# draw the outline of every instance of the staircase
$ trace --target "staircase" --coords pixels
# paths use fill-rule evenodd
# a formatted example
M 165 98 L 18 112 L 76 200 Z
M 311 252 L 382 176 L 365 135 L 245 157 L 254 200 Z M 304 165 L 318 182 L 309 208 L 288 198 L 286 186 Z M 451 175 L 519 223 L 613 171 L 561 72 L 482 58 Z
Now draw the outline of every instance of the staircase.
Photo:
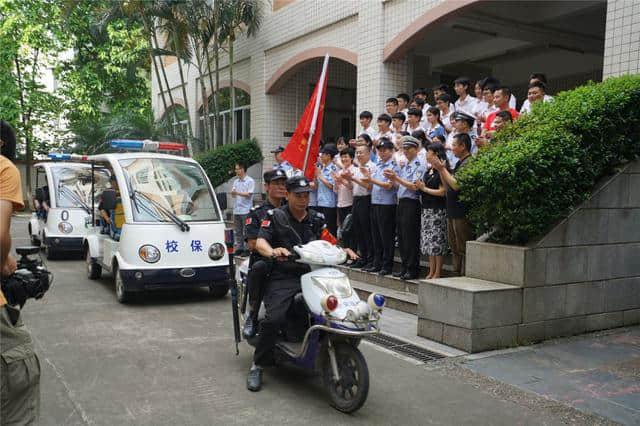
M 359 269 L 353 269 L 343 266 L 337 266 L 349 277 L 352 286 L 356 291 L 361 299 L 366 299 L 372 293 L 379 293 L 385 296 L 386 300 L 386 306 L 390 308 L 414 315 L 418 314 L 418 292 L 420 279 L 425 277 L 428 273 L 428 260 L 421 259 L 420 264 L 420 268 L 419 279 L 413 280 L 404 280 L 396 278 L 391 275 L 384 276 L 380 276 L 376 273 L 370 273 L 362 271 Z M 443 272 L 445 277 L 453 275 L 451 263 L 449 257 L 445 257 L 445 263 L 443 267 Z M 401 261 L 398 254 L 394 259 L 394 272 L 401 270 Z

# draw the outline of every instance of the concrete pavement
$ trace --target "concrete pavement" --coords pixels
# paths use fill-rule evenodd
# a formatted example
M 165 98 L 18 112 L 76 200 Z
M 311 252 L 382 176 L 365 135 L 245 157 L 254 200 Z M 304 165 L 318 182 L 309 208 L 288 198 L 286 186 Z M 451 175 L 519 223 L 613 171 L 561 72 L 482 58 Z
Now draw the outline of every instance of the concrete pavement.
M 143 300 L 131 305 L 121 305 L 115 299 L 112 279 L 108 275 L 97 281 L 86 280 L 84 264 L 81 260 L 49 261 L 49 268 L 55 275 L 54 285 L 42 300 L 28 302 L 23 311 L 24 319 L 35 340 L 42 367 L 41 392 L 42 396 L 41 425 L 117 425 L 337 424 L 445 424 L 552 425 L 568 423 L 607 423 L 600 417 L 583 413 L 565 404 L 549 401 L 511 385 L 501 383 L 471 370 L 464 365 L 462 357 L 421 365 L 365 341 L 360 345 L 369 366 L 371 381 L 369 397 L 364 407 L 353 415 L 341 414 L 328 406 L 319 381 L 295 371 L 280 369 L 266 371 L 264 390 L 252 394 L 245 389 L 245 375 L 251 363 L 252 349 L 242 343 L 240 356 L 234 355 L 229 298 L 214 301 L 204 290 L 159 292 L 148 293 Z M 26 244 L 26 218 L 17 217 L 13 224 L 14 245 Z

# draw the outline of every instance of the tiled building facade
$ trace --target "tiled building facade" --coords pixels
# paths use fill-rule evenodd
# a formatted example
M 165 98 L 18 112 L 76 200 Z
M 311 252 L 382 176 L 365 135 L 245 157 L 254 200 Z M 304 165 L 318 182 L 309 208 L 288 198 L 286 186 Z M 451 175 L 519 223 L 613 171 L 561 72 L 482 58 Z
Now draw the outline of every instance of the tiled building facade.
M 264 4 L 265 11 L 262 25 L 256 37 L 239 39 L 235 46 L 234 84 L 250 96 L 250 134 L 259 140 L 265 154 L 265 168 L 274 162 L 268 150 L 286 144 L 318 78 L 324 54 L 329 53 L 331 57 L 323 137 L 330 140 L 340 135 L 351 137 L 357 132 L 357 112 L 370 109 L 374 116 L 383 112 L 385 99 L 403 92 L 411 94 L 416 87 L 431 87 L 439 82 L 450 83 L 455 76 L 466 75 L 473 79 L 492 74 L 513 88 L 521 103 L 524 99 L 528 75 L 532 72 L 545 72 L 549 78 L 549 89 L 553 93 L 587 81 L 628 73 L 638 73 L 640 61 L 640 0 L 580 1 L 390 0 L 275 0 Z M 187 77 L 187 102 L 194 133 L 198 134 L 200 123 L 198 112 L 203 103 L 195 68 L 184 66 Z M 176 61 L 167 61 L 165 65 L 175 103 L 184 105 Z M 163 118 L 164 110 L 154 75 L 152 100 L 156 118 Z M 227 59 L 221 58 L 221 87 L 229 85 Z M 211 94 L 208 77 L 204 83 Z

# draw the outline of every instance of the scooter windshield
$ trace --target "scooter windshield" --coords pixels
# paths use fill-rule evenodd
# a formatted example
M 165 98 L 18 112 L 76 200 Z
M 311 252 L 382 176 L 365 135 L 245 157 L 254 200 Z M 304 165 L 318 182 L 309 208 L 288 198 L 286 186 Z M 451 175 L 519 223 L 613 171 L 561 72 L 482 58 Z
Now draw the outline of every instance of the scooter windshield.
M 132 199 L 134 221 L 141 222 L 168 222 L 172 219 L 163 210 L 170 212 L 184 222 L 201 221 L 220 221 L 220 215 L 211 193 L 208 183 L 200 167 L 190 162 L 160 158 L 136 158 L 119 161 L 131 192 L 136 191 L 144 196 Z
M 345 298 L 350 297 L 353 291 L 348 278 L 345 276 L 332 277 L 312 276 L 312 281 L 315 286 L 324 292 L 325 296 L 332 294 L 340 298 Z

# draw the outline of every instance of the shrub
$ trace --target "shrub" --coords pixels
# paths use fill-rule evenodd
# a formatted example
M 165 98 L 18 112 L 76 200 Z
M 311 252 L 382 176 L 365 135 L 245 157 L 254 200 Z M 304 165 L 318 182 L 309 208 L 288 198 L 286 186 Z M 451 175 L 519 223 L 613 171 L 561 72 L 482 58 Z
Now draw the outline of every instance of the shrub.
M 588 198 L 596 181 L 613 170 L 616 165 L 640 156 L 640 74 L 609 79 L 601 83 L 592 83 L 557 95 L 553 102 L 535 105 L 533 111 L 498 133 L 490 147 L 484 150 L 460 173 L 461 197 L 469 208 L 469 218 L 479 232 L 495 229 L 492 240 L 497 242 L 523 244 L 543 234 L 581 202 Z
M 255 139 L 240 141 L 234 144 L 224 145 L 212 151 L 205 152 L 198 154 L 195 158 L 201 165 L 207 174 L 213 186 L 216 187 L 222 184 L 234 176 L 235 163 L 242 162 L 247 163 L 247 167 L 259 162 L 263 159 L 260 147 Z

